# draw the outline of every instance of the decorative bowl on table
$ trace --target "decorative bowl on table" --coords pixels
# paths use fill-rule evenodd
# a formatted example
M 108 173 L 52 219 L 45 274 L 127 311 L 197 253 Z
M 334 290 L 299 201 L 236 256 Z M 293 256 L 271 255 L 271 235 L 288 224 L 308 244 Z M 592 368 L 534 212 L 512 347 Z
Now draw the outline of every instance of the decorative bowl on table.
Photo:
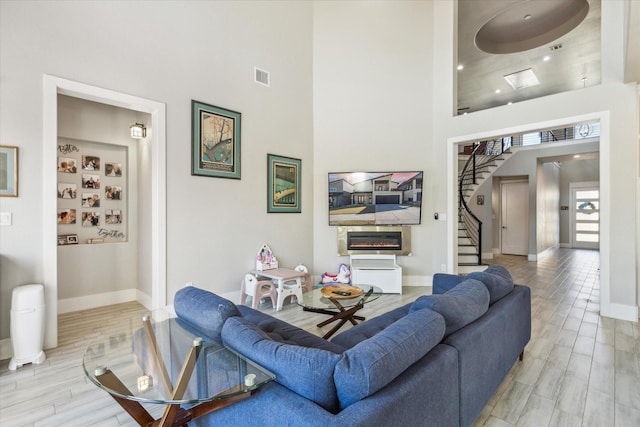
M 326 286 L 320 289 L 323 296 L 330 298 L 339 299 L 345 299 L 357 297 L 363 294 L 364 290 L 356 286 L 340 285 L 334 286 Z

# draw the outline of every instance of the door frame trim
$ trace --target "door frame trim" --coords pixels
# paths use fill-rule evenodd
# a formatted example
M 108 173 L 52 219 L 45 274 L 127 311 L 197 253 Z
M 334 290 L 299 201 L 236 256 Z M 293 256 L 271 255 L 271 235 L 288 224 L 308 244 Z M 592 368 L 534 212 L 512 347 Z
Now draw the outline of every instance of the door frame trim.
M 154 101 L 45 74 L 43 78 L 43 168 L 42 181 L 43 277 L 45 287 L 47 327 L 45 331 L 45 348 L 57 348 L 58 336 L 58 305 L 57 214 L 57 161 L 57 131 L 58 109 L 57 96 L 60 94 L 150 114 L 151 120 L 149 135 L 152 144 L 151 173 L 152 188 L 151 203 L 152 218 L 151 216 L 152 238 L 151 244 L 152 310 L 166 306 L 166 108 L 164 103 Z

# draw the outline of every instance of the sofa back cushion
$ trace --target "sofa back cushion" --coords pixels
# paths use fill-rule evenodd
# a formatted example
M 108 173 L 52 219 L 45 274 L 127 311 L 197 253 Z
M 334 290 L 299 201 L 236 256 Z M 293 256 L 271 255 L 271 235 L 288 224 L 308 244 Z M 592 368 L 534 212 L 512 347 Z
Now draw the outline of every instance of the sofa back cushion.
M 443 316 L 446 324 L 445 336 L 447 336 L 477 319 L 487 311 L 490 297 L 487 289 L 483 283 L 477 280 L 471 279 L 466 279 L 459 284 L 443 294 L 423 296 L 419 297 L 413 304 L 410 311 L 421 310 L 427 308 L 437 312 Z
M 345 351 L 336 366 L 333 376 L 341 409 L 345 408 L 362 399 L 373 394 L 388 384 L 415 362 L 419 360 L 441 341 L 445 328 L 444 319 L 437 313 L 427 310 L 420 310 L 406 315 L 372 337 L 365 340 Z
M 225 345 L 243 355 L 274 374 L 277 382 L 298 394 L 316 403 L 331 412 L 337 412 L 338 408 L 337 396 L 332 374 L 336 365 L 342 356 L 324 349 L 310 348 L 281 342 L 274 340 L 275 334 L 271 336 L 249 321 L 241 317 L 234 317 L 227 320 L 222 329 L 222 340 Z
M 486 286 L 489 291 L 490 297 L 490 305 L 501 299 L 512 291 L 514 287 L 514 283 L 512 277 L 509 272 L 504 266 L 495 264 L 490 266 L 485 270 L 481 272 L 474 272 L 469 274 L 467 278 L 479 280 Z
M 187 286 L 179 290 L 176 294 L 174 300 L 174 308 L 178 317 L 183 319 L 208 336 L 219 341 L 222 326 L 229 317 L 239 316 L 240 313 L 234 303 L 208 291 L 191 286 Z

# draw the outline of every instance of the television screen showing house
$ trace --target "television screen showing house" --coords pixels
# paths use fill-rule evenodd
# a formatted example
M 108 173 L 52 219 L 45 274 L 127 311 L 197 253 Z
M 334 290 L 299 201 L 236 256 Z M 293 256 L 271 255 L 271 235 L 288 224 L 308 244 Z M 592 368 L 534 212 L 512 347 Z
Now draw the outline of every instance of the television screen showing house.
M 329 225 L 416 225 L 421 223 L 421 212 L 423 172 L 419 171 L 411 172 L 358 172 L 328 173 Z

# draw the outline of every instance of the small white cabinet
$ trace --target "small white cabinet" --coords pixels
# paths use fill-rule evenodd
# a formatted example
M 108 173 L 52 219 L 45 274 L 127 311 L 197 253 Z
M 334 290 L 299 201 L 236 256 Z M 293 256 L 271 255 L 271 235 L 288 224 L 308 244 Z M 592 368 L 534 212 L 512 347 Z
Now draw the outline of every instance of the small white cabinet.
M 370 255 L 350 255 L 351 273 L 351 281 L 353 285 L 364 284 L 373 285 L 382 289 L 383 293 L 393 293 L 402 294 L 402 268 L 396 264 L 396 255 L 385 255 L 374 254 Z

